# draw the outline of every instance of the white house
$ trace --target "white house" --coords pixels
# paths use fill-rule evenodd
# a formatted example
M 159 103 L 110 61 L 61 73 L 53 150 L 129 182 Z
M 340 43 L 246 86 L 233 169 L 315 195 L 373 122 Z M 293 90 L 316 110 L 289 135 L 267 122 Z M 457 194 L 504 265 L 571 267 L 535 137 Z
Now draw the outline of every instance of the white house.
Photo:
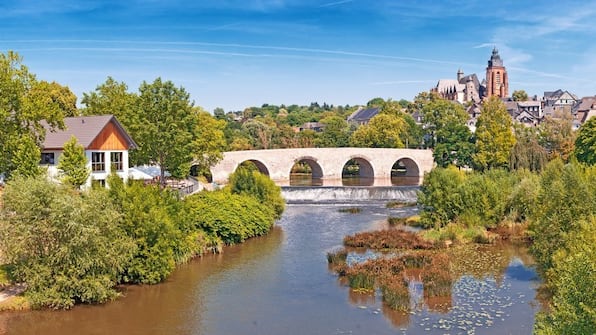
M 89 179 L 84 187 L 91 186 L 92 181 L 105 185 L 105 181 L 112 168 L 116 169 L 116 173 L 125 180 L 129 177 L 129 150 L 136 148 L 136 144 L 113 115 L 102 115 L 100 116 L 92 116 L 70 117 L 64 119 L 65 129 L 52 131 L 47 126 L 45 140 L 42 147 L 40 165 L 48 167 L 48 173 L 52 178 L 56 178 L 59 172 L 57 167 L 66 142 L 73 136 L 77 138 L 78 143 L 84 147 L 87 160 L 87 166 L 91 172 Z

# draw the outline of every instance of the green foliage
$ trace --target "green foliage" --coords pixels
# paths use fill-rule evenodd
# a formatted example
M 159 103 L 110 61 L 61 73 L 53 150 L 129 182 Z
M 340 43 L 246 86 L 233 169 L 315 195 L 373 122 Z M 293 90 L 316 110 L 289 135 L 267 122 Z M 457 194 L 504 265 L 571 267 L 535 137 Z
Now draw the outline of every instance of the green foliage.
M 478 119 L 476 133 L 476 152 L 473 158 L 475 166 L 480 170 L 495 168 L 508 168 L 512 149 L 515 143 L 515 137 L 512 131 L 512 120 L 507 111 L 505 106 L 498 97 L 492 97 L 483 103 L 481 114 Z
M 564 162 L 568 162 L 573 153 L 576 134 L 573 130 L 572 119 L 570 114 L 564 114 L 559 117 L 554 118 L 549 116 L 545 117 L 538 127 L 539 135 L 539 143 L 547 152 L 549 161 L 560 157 Z
M 42 143 L 45 136 L 45 129 L 41 120 L 46 121 L 50 128 L 64 127 L 63 120 L 65 112 L 62 108 L 61 104 L 52 98 L 52 93 L 47 90 L 47 83 L 38 81 L 33 74 L 28 71 L 27 67 L 21 64 L 22 60 L 20 56 L 9 50 L 6 54 L 0 53 L 0 170 L 9 174 L 18 167 L 14 163 L 22 163 L 25 158 L 21 152 L 19 157 L 14 157 L 19 151 L 19 146 L 26 145 L 20 139 L 24 137 L 29 137 L 36 143 Z
M 122 277 L 122 282 L 135 283 L 154 284 L 162 281 L 174 270 L 177 258 L 185 258 L 181 255 L 177 255 L 177 251 L 191 248 L 183 244 L 188 243 L 180 228 L 173 208 L 178 200 L 172 193 L 154 186 L 146 186 L 139 183 L 133 183 L 124 188 L 119 188 L 109 191 L 113 201 L 121 200 L 118 204 L 123 215 L 122 226 L 127 236 L 133 239 L 136 245 L 136 251 L 123 272 Z M 112 178 L 109 185 L 117 185 Z
M 554 334 L 596 334 L 596 220 L 593 215 L 588 221 L 580 221 L 577 225 L 577 229 L 572 232 L 566 242 L 560 250 L 556 252 L 553 258 L 553 267 L 549 275 L 551 287 L 555 293 L 552 300 L 550 313 L 543 312 L 538 315 L 534 333 L 539 335 Z
M 576 157 L 579 162 L 585 163 L 589 165 L 596 165 L 596 117 L 592 117 L 581 126 L 578 132 L 575 142 L 574 156 Z
M 524 91 L 526 90 L 515 90 L 512 94 L 513 101 L 519 102 L 520 101 L 527 101 L 528 99 L 528 94 Z
M 429 227 L 440 228 L 455 220 L 455 219 L 461 212 L 465 206 L 461 195 L 458 191 L 465 180 L 465 173 L 452 166 L 445 168 L 435 168 L 425 175 L 421 190 L 418 194 L 418 202 L 422 209 L 420 224 L 424 227 Z
M 283 212 L 285 207 L 285 202 L 281 195 L 281 188 L 274 183 L 271 179 L 255 170 L 241 166 L 229 177 L 229 187 L 232 194 L 243 194 L 255 197 L 258 201 L 272 209 L 275 214 L 275 218 L 279 218 Z
M 76 188 L 79 188 L 87 182 L 90 172 L 86 165 L 87 165 L 87 160 L 83 146 L 78 144 L 76 137 L 72 136 L 64 145 L 64 149 L 59 159 L 58 168 L 61 173 L 62 181 L 66 184 Z
M 48 181 L 44 177 L 28 178 L 15 177 L 7 186 L 4 192 L 4 206 L 0 220 L 0 247 L 6 259 L 13 267 L 12 273 L 17 281 L 21 281 L 27 284 L 26 295 L 34 307 L 71 308 L 76 302 L 97 303 L 108 301 L 118 294 L 114 289 L 119 272 L 123 269 L 135 248 L 133 243 L 123 232 L 119 225 L 121 217 L 108 199 L 105 192 L 91 192 L 82 195 Z
M 251 237 L 263 235 L 269 231 L 274 222 L 275 214 L 271 207 L 261 202 L 257 198 L 247 195 L 246 193 L 238 194 L 232 194 L 227 190 L 221 190 L 212 192 L 203 192 L 189 196 L 185 200 L 186 206 L 188 210 L 189 221 L 212 237 L 217 237 L 227 244 L 233 244 L 242 242 Z
M 442 167 L 446 167 L 451 164 L 461 167 L 466 166 L 471 166 L 472 156 L 474 152 L 474 145 L 472 139 L 472 135 L 466 124 L 468 116 L 461 105 L 442 99 L 437 98 L 425 104 L 422 109 L 422 113 L 425 125 L 424 131 L 425 131 L 426 146 L 430 148 L 434 148 L 433 154 L 435 162 Z
M 135 112 L 138 96 L 134 93 L 128 92 L 128 86 L 123 82 L 118 82 L 109 76 L 104 83 L 96 87 L 95 92 L 84 93 L 81 102 L 85 107 L 81 110 L 84 115 L 101 115 L 112 114 L 120 121 L 126 130 L 130 133 L 135 124 L 140 122 Z
M 539 135 L 535 127 L 527 127 L 520 124 L 514 125 L 514 130 L 516 141 L 512 149 L 509 161 L 509 170 L 517 170 L 526 169 L 532 171 L 541 171 L 547 162 L 548 156 L 546 151 L 539 143 Z
M 44 170 L 39 165 L 41 153 L 39 148 L 32 137 L 25 135 L 15 140 L 19 142 L 18 143 L 12 159 L 12 165 L 14 168 L 13 175 L 24 177 L 34 177 L 43 174 Z
M 558 159 L 548 164 L 541 176 L 540 183 L 541 187 L 538 194 L 536 207 L 531 216 L 530 233 L 533 239 L 531 250 L 542 272 L 545 273 L 553 267 L 553 256 L 563 243 L 567 241 L 571 232 L 578 230 L 578 225 L 580 221 L 588 219 L 596 214 L 596 167 L 585 167 L 575 162 L 565 165 Z
M 402 140 L 403 133 L 407 131 L 408 126 L 404 119 L 396 115 L 382 114 L 378 114 L 372 118 L 368 124 L 360 126 L 352 135 L 350 142 L 352 146 L 361 147 L 392 148 L 402 148 L 406 147 Z
M 343 118 L 339 116 L 331 116 L 323 119 L 320 122 L 324 124 L 325 126 L 324 130 L 319 134 L 316 140 L 316 145 L 319 147 L 344 147 L 348 146 L 349 142 L 350 133 L 349 128 L 347 121 Z

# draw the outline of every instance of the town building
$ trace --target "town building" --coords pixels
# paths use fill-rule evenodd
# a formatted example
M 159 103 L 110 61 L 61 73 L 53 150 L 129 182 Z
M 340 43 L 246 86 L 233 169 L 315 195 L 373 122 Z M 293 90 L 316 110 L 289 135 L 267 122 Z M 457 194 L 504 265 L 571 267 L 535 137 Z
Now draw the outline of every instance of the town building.
M 58 164 L 66 142 L 70 140 L 73 135 L 78 143 L 84 147 L 87 160 L 87 168 L 91 171 L 88 181 L 83 187 L 90 187 L 92 182 L 104 185 L 113 168 L 122 179 L 127 180 L 129 175 L 129 150 L 136 148 L 136 144 L 113 115 L 102 115 L 100 116 L 92 116 L 70 117 L 64 119 L 65 129 L 52 131 L 46 125 L 46 136 L 41 151 L 40 165 L 47 167 L 49 176 L 55 179 L 59 178 Z
M 380 111 L 380 107 L 375 107 L 373 108 L 361 108 L 354 112 L 346 119 L 349 124 L 359 125 L 357 126 L 368 124 L 373 117 L 377 115 Z

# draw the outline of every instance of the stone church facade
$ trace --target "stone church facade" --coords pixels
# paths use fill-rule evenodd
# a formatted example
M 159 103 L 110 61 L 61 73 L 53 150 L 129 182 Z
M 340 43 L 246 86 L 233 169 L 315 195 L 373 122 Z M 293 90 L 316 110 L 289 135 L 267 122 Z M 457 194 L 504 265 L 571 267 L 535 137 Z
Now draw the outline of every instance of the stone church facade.
M 488 61 L 485 79 L 480 82 L 476 74 L 464 76 L 462 69 L 458 70 L 456 79 L 441 79 L 431 91 L 437 93 L 442 97 L 449 100 L 457 101 L 461 103 L 480 103 L 483 99 L 495 96 L 502 98 L 507 97 L 509 93 L 507 70 L 504 66 L 497 49 L 494 47 L 491 57 Z

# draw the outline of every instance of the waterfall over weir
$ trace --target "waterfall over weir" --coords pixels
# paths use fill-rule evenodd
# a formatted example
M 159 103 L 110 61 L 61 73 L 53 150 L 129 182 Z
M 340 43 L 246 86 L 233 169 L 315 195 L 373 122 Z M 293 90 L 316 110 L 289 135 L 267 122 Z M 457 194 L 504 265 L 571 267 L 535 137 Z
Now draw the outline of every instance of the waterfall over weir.
M 324 186 L 316 187 L 294 186 L 282 186 L 282 195 L 287 203 L 341 203 L 364 202 L 386 201 L 415 202 L 417 199 L 417 192 L 421 188 L 418 186 Z

